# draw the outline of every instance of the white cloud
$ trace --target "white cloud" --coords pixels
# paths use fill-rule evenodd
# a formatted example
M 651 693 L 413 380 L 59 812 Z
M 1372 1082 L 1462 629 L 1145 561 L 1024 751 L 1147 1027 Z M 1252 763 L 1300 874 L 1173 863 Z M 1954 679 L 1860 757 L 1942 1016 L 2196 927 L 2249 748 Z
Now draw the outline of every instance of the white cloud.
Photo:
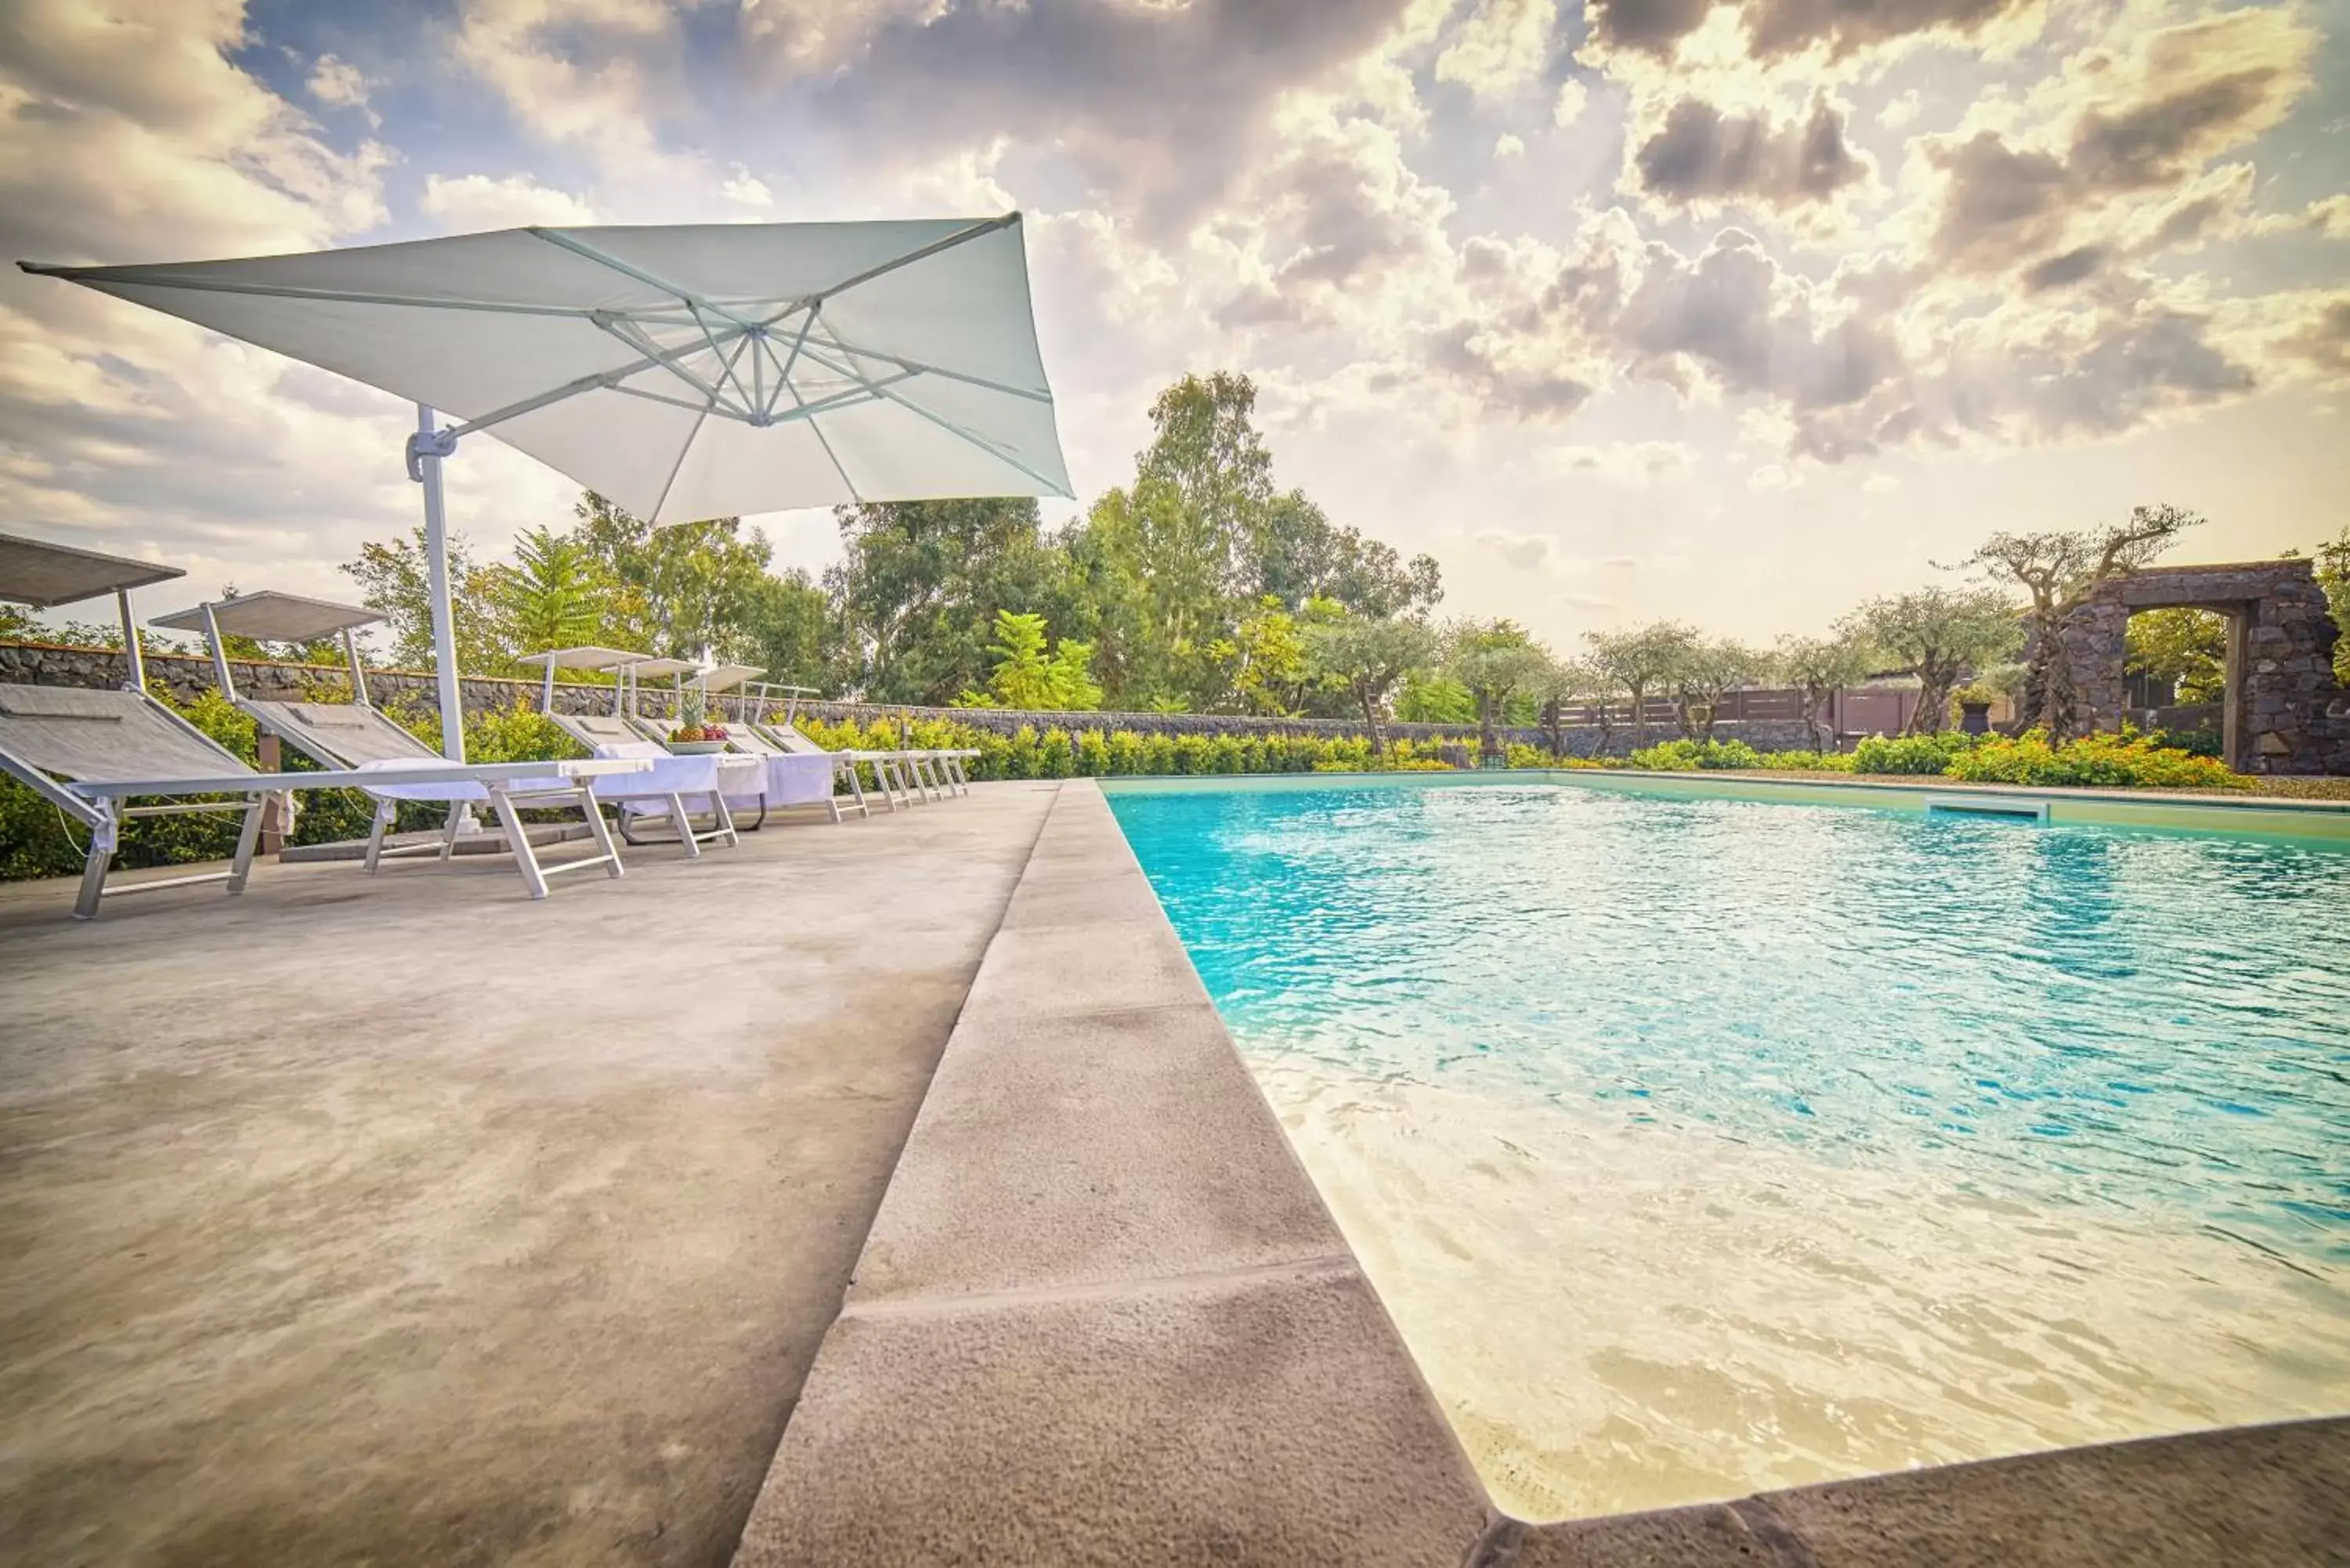
M 1552 116 L 1554 125 L 1563 130 L 1578 122 L 1588 104 L 1590 94 L 1581 79 L 1570 79 L 1562 85 L 1555 99 Z
M 1900 130 L 1915 122 L 1922 113 L 1922 99 L 1918 91 L 1911 88 L 1894 98 L 1879 114 L 1877 123 L 1887 130 Z
M 1774 491 L 1787 488 L 1792 482 L 1790 472 L 1783 464 L 1771 463 L 1759 467 L 1751 472 L 1747 480 L 1748 487 L 1758 492 Z
M 748 210 L 764 212 L 773 208 L 774 198 L 769 187 L 753 175 L 742 163 L 732 164 L 730 174 L 720 187 L 720 193 L 730 203 Z
M 1526 149 L 1523 140 L 1515 134 L 1505 132 L 1497 139 L 1493 151 L 1496 159 L 1507 159 L 1522 156 Z
M 566 226 L 589 224 L 598 222 L 596 212 L 583 198 L 537 184 L 524 174 L 497 179 L 477 173 L 453 177 L 436 174 L 429 176 L 419 204 L 421 211 L 455 233 L 531 225 Z
M 321 56 L 315 61 L 306 87 L 312 99 L 328 108 L 363 110 L 371 126 L 380 128 L 381 118 L 369 104 L 371 82 L 355 67 L 330 53 Z
M 1481 97 L 1502 98 L 1518 91 L 1537 77 L 1548 60 L 1555 22 L 1555 0 L 1478 0 L 1434 65 L 1435 78 L 1465 86 Z

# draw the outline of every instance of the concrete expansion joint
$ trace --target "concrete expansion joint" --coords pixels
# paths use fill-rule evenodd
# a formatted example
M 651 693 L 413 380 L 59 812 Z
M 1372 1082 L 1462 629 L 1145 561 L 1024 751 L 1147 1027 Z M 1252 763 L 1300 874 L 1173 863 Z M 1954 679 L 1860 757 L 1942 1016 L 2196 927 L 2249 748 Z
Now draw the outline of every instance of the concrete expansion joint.
M 1247 1268 L 962 1293 L 941 1293 L 867 1302 L 850 1301 L 839 1314 L 844 1318 L 899 1319 L 956 1315 L 1040 1304 L 1125 1300 L 1209 1293 L 1241 1285 L 1310 1281 L 1357 1270 L 1354 1256 L 1343 1252 Z

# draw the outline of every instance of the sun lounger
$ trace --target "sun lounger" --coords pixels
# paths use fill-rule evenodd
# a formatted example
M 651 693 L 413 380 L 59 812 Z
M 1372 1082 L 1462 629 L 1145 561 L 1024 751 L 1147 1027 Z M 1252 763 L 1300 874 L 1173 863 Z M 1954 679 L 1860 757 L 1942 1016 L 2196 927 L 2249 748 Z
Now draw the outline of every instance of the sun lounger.
M 616 877 L 622 868 L 588 791 L 598 777 L 636 767 L 588 763 L 463 765 L 438 761 L 316 773 L 260 774 L 160 703 L 138 691 L 0 685 L 0 768 L 36 791 L 90 835 L 75 915 L 91 919 L 105 895 L 220 880 L 234 894 L 244 889 L 268 803 L 296 790 L 351 786 L 403 798 L 477 798 L 494 805 L 515 845 L 517 866 L 533 898 L 545 898 L 549 874 L 603 863 Z M 151 880 L 109 889 L 105 885 L 124 823 L 133 818 L 194 813 L 243 813 L 244 820 L 230 870 Z M 519 809 L 555 805 L 577 806 L 594 825 L 600 854 L 549 866 L 539 863 L 522 830 Z M 381 826 L 370 845 L 368 869 L 377 868 Z
M 699 857 L 702 844 L 721 841 L 733 847 L 740 842 L 733 810 L 756 808 L 759 815 L 749 826 L 754 829 L 764 821 L 765 771 L 756 759 L 736 753 L 673 754 L 662 743 L 644 738 L 621 715 L 549 715 L 555 722 L 599 758 L 637 760 L 649 771 L 608 793 L 598 790 L 599 797 L 618 803 L 622 812 L 622 835 L 631 846 L 640 843 L 631 829 L 666 821 L 691 858 Z M 691 798 L 707 803 L 713 826 L 705 832 L 694 829 L 684 803 Z
M 593 777 L 639 770 L 639 764 L 500 764 L 468 768 L 429 755 L 400 759 L 373 769 L 268 774 L 256 772 L 145 691 L 143 661 L 130 590 L 178 577 L 180 570 L 16 536 L 0 535 L 0 598 L 47 608 L 111 594 L 119 607 L 130 680 L 119 691 L 0 685 L 0 766 L 90 835 L 76 917 L 92 919 L 107 895 L 218 881 L 234 894 L 245 887 L 266 812 L 278 801 L 290 820 L 295 791 L 326 787 L 403 788 L 432 799 L 480 799 L 493 805 L 518 839 L 517 866 L 534 898 L 546 896 L 547 874 L 600 863 L 620 876 L 619 858 L 588 792 Z M 141 816 L 242 812 L 244 819 L 231 869 L 105 887 L 124 823 Z M 519 807 L 574 804 L 587 810 L 602 855 L 542 867 L 519 834 Z M 376 869 L 388 815 L 380 808 L 367 867 Z

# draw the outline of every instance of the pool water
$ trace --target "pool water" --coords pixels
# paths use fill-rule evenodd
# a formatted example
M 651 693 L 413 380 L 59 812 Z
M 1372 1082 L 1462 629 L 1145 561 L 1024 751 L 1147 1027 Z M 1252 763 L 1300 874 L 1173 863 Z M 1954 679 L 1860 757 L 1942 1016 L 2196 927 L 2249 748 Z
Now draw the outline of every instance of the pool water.
M 1511 785 L 1116 793 L 1111 805 L 1242 1049 L 1499 1501 L 1536 1519 L 1680 1503 L 1838 1476 L 2210 1425 L 2350 1411 L 2350 854 L 2275 842 Z

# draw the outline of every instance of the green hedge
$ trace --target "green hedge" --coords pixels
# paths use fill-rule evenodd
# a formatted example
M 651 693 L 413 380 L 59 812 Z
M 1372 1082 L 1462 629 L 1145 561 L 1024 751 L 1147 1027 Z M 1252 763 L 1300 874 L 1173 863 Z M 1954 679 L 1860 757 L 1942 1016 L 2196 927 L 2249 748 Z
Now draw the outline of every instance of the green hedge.
M 1298 734 L 1254 736 L 1154 733 L 1126 730 L 1021 726 L 1010 734 L 950 720 L 912 720 L 902 732 L 897 723 L 878 720 L 866 724 L 807 718 L 798 727 L 814 741 L 829 750 L 969 749 L 980 753 L 970 764 L 971 777 L 985 780 L 1137 775 L 1215 775 L 1344 771 L 1419 771 L 1443 768 L 1440 746 L 1474 747 L 1473 736 L 1428 741 L 1397 740 L 1386 753 L 1374 755 L 1367 737 Z

